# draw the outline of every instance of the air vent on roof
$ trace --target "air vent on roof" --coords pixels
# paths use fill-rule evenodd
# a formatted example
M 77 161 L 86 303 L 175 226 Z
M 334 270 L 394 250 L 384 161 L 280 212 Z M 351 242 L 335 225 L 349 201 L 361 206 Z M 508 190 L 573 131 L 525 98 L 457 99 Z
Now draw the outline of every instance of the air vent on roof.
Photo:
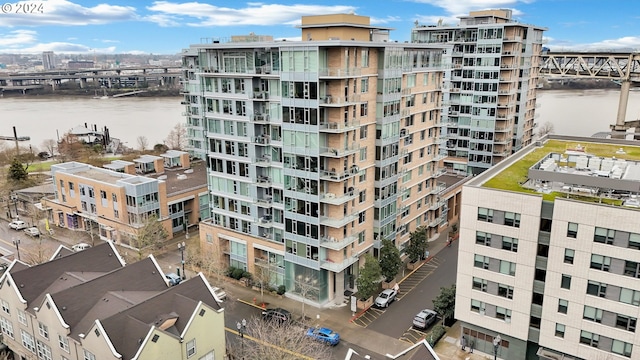
M 183 174 L 181 174 L 177 176 L 178 181 L 179 180 L 182 180 L 187 179 L 187 176 Z

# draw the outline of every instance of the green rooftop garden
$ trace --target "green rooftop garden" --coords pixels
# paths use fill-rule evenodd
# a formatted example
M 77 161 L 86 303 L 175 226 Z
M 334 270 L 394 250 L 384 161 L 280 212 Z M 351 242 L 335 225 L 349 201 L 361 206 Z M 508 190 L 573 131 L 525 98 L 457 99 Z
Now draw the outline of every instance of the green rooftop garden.
M 614 144 L 608 144 L 584 142 L 575 142 L 559 140 L 549 140 L 541 147 L 536 149 L 529 153 L 520 160 L 514 163 L 483 184 L 484 187 L 525 193 L 540 194 L 534 190 L 525 188 L 521 185 L 527 181 L 528 171 L 530 167 L 550 153 L 557 153 L 564 154 L 566 150 L 575 149 L 580 145 L 585 153 L 601 157 L 616 157 L 617 159 L 636 160 L 640 160 L 640 147 L 636 146 L 622 146 Z M 614 199 L 602 199 L 598 197 L 592 197 L 576 195 L 569 195 L 558 192 L 552 192 L 547 194 L 542 194 L 544 200 L 552 201 L 557 197 L 568 197 L 584 201 L 601 201 L 604 203 L 615 205 L 621 205 L 623 201 Z M 615 153 L 621 148 L 624 150 L 624 154 Z

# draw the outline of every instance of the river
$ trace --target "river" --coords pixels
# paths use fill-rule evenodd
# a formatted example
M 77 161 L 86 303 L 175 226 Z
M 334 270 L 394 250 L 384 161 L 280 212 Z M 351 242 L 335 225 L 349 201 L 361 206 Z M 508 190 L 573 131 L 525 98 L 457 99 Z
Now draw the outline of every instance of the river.
M 120 139 L 130 147 L 138 148 L 137 141 L 138 136 L 145 136 L 150 146 L 163 142 L 173 127 L 184 119 L 181 115 L 185 108 L 180 103 L 182 97 L 129 97 L 102 99 L 94 99 L 90 97 L 8 97 L 0 98 L 0 136 L 13 136 L 12 127 L 16 127 L 19 136 L 31 136 L 30 144 L 38 150 L 45 139 L 56 139 L 72 128 L 83 124 L 94 125 L 101 129 L 105 126 L 109 128 L 111 136 Z M 547 90 L 539 91 L 537 112 L 538 116 L 536 121 L 541 125 L 550 121 L 554 126 L 554 133 L 564 135 L 590 136 L 597 132 L 608 131 L 609 125 L 615 122 L 619 97 L 619 90 Z M 640 119 L 640 91 L 631 91 L 627 113 L 627 120 Z

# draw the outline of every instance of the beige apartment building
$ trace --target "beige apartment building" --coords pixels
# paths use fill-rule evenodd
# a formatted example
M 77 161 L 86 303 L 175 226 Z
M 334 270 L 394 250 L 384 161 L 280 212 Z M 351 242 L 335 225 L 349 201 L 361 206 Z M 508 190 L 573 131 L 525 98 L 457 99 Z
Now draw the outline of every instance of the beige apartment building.
M 301 41 L 215 42 L 192 45 L 183 51 L 184 92 L 190 155 L 207 160 L 211 201 L 211 219 L 202 222 L 200 228 L 203 249 L 218 249 L 226 264 L 255 273 L 268 273 L 273 286 L 284 285 L 288 296 L 303 298 L 319 306 L 339 303 L 356 290 L 355 280 L 366 253 L 377 255 L 382 239 L 390 239 L 403 252 L 412 231 L 419 226 L 426 226 L 432 239 L 449 220 L 448 200 L 455 197 L 440 198 L 449 185 L 440 178 L 445 173 L 439 162 L 444 158 L 438 151 L 443 90 L 450 67 L 451 45 L 399 43 L 390 40 L 390 29 L 371 25 L 368 17 L 349 14 L 303 16 L 301 27 Z
M 160 267 L 152 256 L 126 266 L 112 242 L 105 242 L 91 248 L 75 253 L 61 245 L 50 261 L 30 267 L 15 260 L 0 278 L 0 328 L 2 332 L 2 342 L 14 355 L 15 359 L 70 360 L 197 359 L 204 360 L 223 359 L 226 353 L 224 322 L 224 311 L 204 276 L 200 274 L 175 286 L 169 286 Z
M 550 135 L 525 147 L 496 166 L 477 176 L 463 186 L 455 316 L 461 322 L 462 335 L 480 351 L 491 354 L 496 350 L 499 359 L 539 358 L 543 360 L 562 359 L 637 359 L 640 355 L 640 338 L 636 329 L 640 308 L 640 200 L 640 147 L 633 141 Z M 495 349 L 493 342 L 499 334 L 500 338 Z
M 171 150 L 159 156 L 145 155 L 131 161 L 115 160 L 101 168 L 77 162 L 70 162 L 52 165 L 51 170 L 54 187 L 54 196 L 43 199 L 43 207 L 49 214 L 50 225 L 89 232 L 97 239 L 113 241 L 120 245 L 131 246 L 131 239 L 136 237 L 136 232 L 150 216 L 156 216 L 162 223 L 171 239 L 176 233 L 188 232 L 188 226 L 196 225 L 202 215 L 209 217 L 209 207 L 206 179 L 206 167 L 202 161 L 191 164 L 188 153 L 180 151 Z
M 468 16 L 460 17 L 460 24 L 417 25 L 412 31 L 412 42 L 428 44 L 449 44 L 453 45 L 451 79 L 443 101 L 448 108 L 442 113 L 442 154 L 447 155 L 443 162 L 446 168 L 471 174 L 478 174 L 494 165 L 522 147 L 529 145 L 534 138 L 536 125 L 535 120 L 536 98 L 544 28 L 518 22 L 512 19 L 512 11 L 507 9 L 472 11 Z

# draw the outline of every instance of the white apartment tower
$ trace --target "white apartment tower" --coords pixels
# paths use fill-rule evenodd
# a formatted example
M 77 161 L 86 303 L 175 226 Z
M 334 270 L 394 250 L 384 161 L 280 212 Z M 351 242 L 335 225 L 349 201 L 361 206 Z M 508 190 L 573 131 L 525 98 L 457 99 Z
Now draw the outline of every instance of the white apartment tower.
M 489 168 L 532 141 L 535 127 L 534 116 L 536 104 L 536 95 L 544 28 L 512 21 L 512 11 L 501 9 L 470 12 L 469 16 L 461 17 L 459 25 L 453 26 L 439 24 L 431 26 L 418 26 L 412 30 L 412 43 L 453 44 L 451 82 L 444 102 L 449 110 L 443 112 L 442 143 L 441 151 L 447 156 L 444 161 L 446 168 L 476 174 Z
M 389 29 L 371 26 L 368 17 L 347 14 L 302 17 L 302 41 L 263 41 L 222 42 L 214 40 L 191 46 L 183 51 L 184 93 L 190 154 L 208 161 L 212 219 L 204 219 L 200 226 L 202 249 L 217 254 L 225 264 L 257 274 L 267 274 L 273 287 L 284 286 L 288 296 L 303 298 L 320 306 L 333 302 L 341 304 L 345 295 L 355 291 L 355 281 L 365 253 L 375 253 L 383 238 L 392 239 L 401 250 L 416 227 L 427 226 L 432 237 L 447 220 L 447 203 L 437 196 L 445 187 L 437 178 L 442 174 L 438 146 L 444 77 L 448 74 L 450 45 L 438 44 L 397 43 L 389 40 Z
M 50 70 L 55 69 L 56 65 L 56 60 L 55 55 L 53 51 L 44 51 L 42 55 L 42 61 L 44 70 Z
M 493 355 L 495 350 L 500 359 L 612 359 L 636 359 L 640 357 L 640 336 L 636 330 L 640 309 L 640 203 L 640 148 L 635 141 L 557 136 L 550 135 L 527 146 L 463 186 L 455 316 L 461 323 L 462 335 L 480 351 Z M 494 348 L 493 342 L 499 334 L 501 339 Z

